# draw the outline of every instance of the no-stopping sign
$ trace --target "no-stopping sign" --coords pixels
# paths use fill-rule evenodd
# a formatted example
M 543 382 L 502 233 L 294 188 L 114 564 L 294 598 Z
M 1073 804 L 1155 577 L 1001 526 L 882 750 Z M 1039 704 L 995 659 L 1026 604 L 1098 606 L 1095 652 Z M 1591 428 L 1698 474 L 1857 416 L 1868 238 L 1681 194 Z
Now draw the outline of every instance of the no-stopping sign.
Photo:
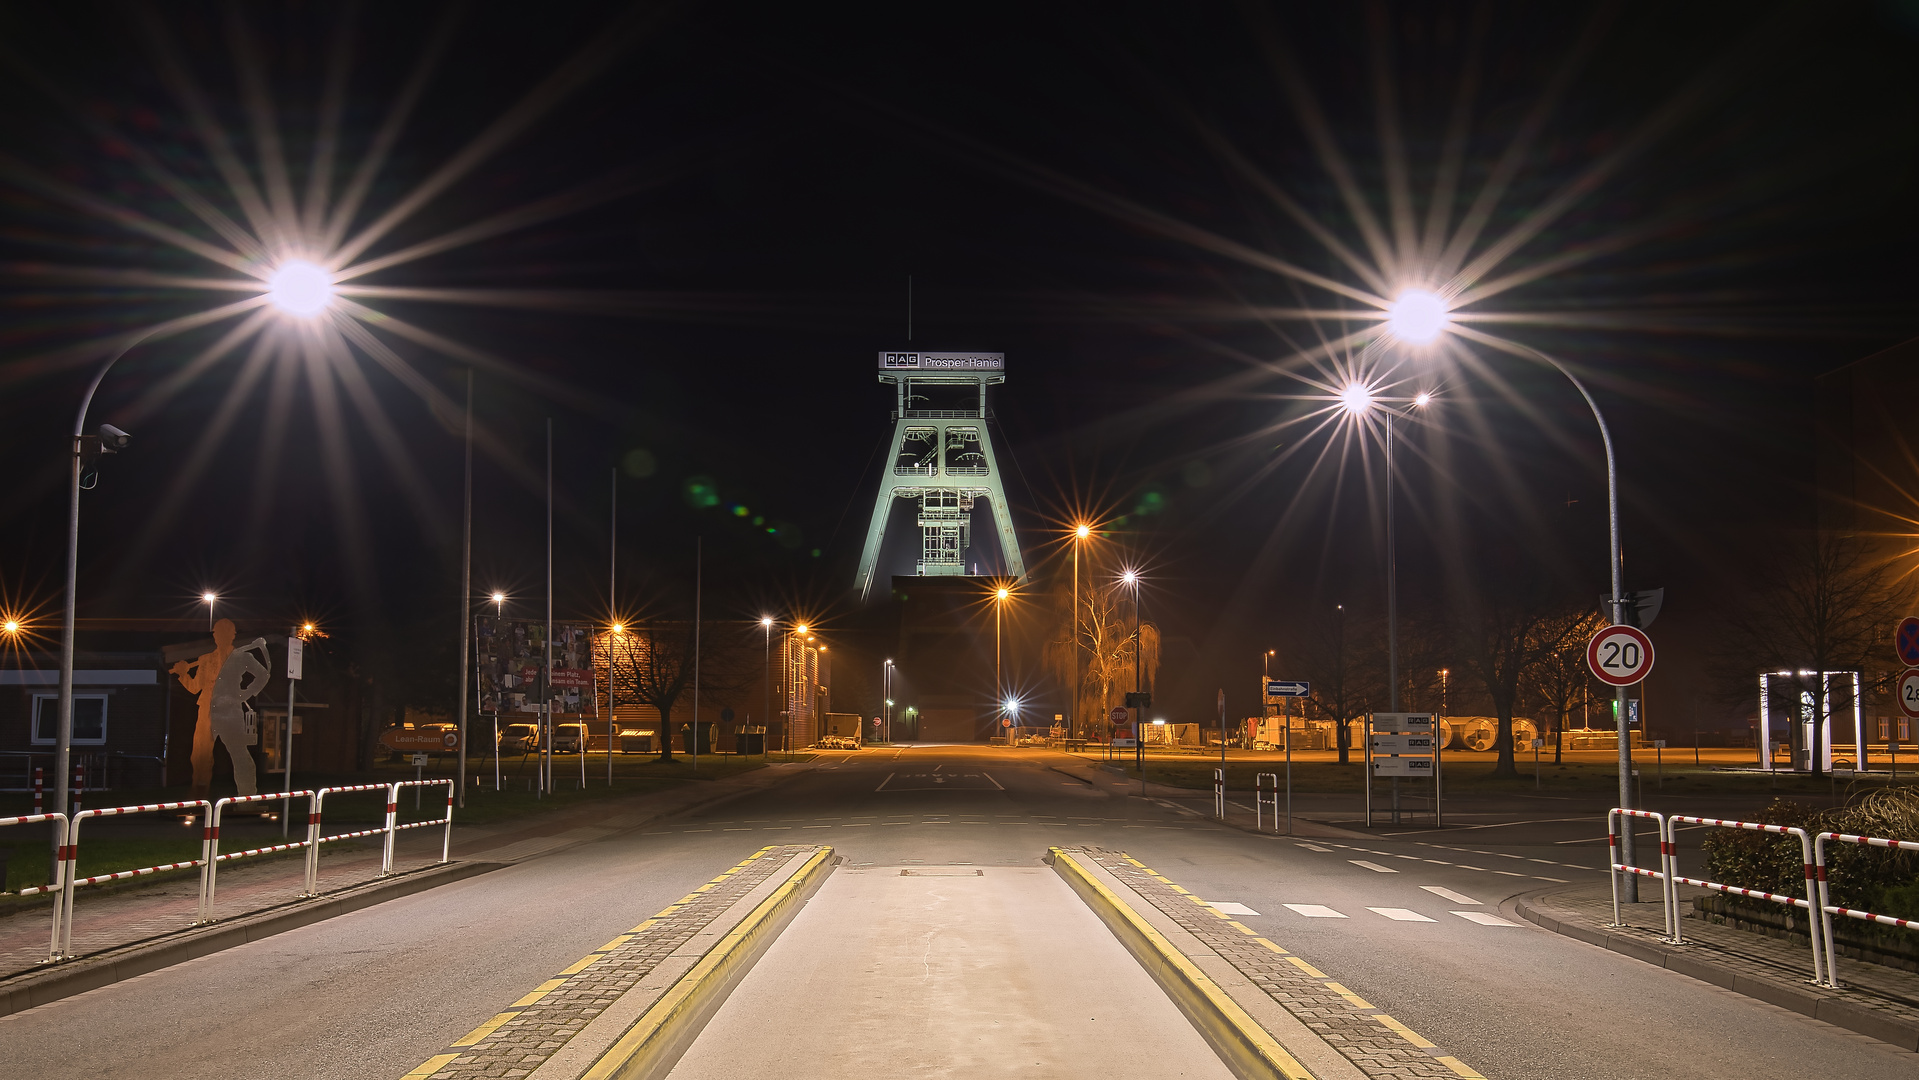
M 1648 636 L 1639 629 L 1625 625 L 1614 625 L 1603 629 L 1591 639 L 1587 649 L 1588 666 L 1596 678 L 1613 686 L 1629 686 L 1641 682 L 1653 667 L 1654 651 Z

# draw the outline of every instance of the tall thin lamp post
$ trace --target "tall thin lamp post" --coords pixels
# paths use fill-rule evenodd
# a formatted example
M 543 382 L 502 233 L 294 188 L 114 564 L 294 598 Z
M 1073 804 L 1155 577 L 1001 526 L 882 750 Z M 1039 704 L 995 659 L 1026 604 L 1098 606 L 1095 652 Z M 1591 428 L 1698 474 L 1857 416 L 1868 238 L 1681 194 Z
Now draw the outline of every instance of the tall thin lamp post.
M 1134 616 L 1133 639 L 1135 658 L 1135 722 L 1134 726 L 1136 767 L 1143 781 L 1144 756 L 1143 749 L 1144 706 L 1139 695 L 1143 693 L 1142 676 L 1142 662 L 1143 642 L 1141 636 L 1140 597 L 1140 583 L 1137 571 L 1129 569 L 1124 574 L 1124 581 L 1131 586 L 1133 594 L 1133 612 Z
M 1073 610 L 1072 623 L 1074 674 L 1071 705 L 1072 731 L 1084 738 L 1083 719 L 1078 711 L 1083 687 L 1081 618 L 1079 592 L 1081 547 L 1091 532 L 1089 525 L 1081 524 L 1074 529 L 1073 563 Z
M 764 756 L 765 744 L 764 730 L 770 724 L 773 686 L 771 679 L 770 650 L 771 632 L 774 622 L 772 616 L 763 616 L 761 622 L 765 637 L 765 655 L 763 663 L 763 678 L 765 693 L 765 710 L 763 714 L 761 743 Z
M 80 494 L 89 442 L 85 432 L 89 407 L 110 368 L 158 330 L 158 326 L 128 341 L 99 367 L 82 395 L 69 444 L 70 482 L 66 573 L 63 605 L 55 763 L 55 794 L 53 811 L 64 814 L 68 811 L 71 746 Z M 91 444 L 102 454 L 122 450 L 131 437 L 105 424 Z
M 609 550 L 609 619 L 617 636 L 623 633 L 623 624 L 618 616 L 617 593 L 617 495 L 618 466 L 611 469 L 609 523 L 610 527 Z M 616 737 L 616 722 L 614 704 L 615 646 L 620 638 L 608 637 L 607 717 L 608 731 L 607 758 L 607 782 L 610 788 L 613 781 L 613 756 Z
M 553 725 L 552 694 L 553 634 L 553 546 L 552 421 L 550 417 L 546 420 L 546 599 L 544 647 L 545 656 L 541 669 L 543 683 L 542 702 L 545 724 L 544 736 L 542 740 L 542 767 L 541 788 L 548 793 L 552 793 L 552 747 Z
M 995 727 L 1003 731 L 1011 731 L 1005 725 L 1005 699 L 1002 669 L 1002 660 L 1001 629 L 1004 604 L 1009 594 L 1009 589 L 1001 587 L 996 590 L 995 599 L 995 691 L 996 713 Z
M 466 765 L 470 752 L 468 737 L 468 689 L 471 658 L 471 632 L 473 619 L 471 581 L 472 483 L 473 471 L 473 371 L 469 367 L 466 380 L 466 402 L 464 426 L 464 468 L 461 583 L 460 670 L 458 701 L 458 728 L 460 772 L 458 780 L 458 804 L 464 810 L 467 782 Z

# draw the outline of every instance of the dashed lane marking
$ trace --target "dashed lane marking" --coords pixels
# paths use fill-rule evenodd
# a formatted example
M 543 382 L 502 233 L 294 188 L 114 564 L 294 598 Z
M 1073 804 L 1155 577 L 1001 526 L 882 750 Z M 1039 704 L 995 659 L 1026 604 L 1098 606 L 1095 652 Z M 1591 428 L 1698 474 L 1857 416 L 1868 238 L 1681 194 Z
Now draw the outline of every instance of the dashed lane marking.
M 1391 868 L 1368 861 L 1362 860 L 1347 860 L 1354 865 L 1379 873 L 1399 873 L 1396 869 Z
M 1483 902 L 1466 895 L 1441 886 L 1423 885 L 1419 888 L 1442 898 L 1452 903 L 1467 905 L 1479 905 Z
M 1303 904 L 1284 904 L 1283 906 L 1304 917 L 1311 918 L 1331 918 L 1344 919 L 1349 917 L 1334 909 L 1323 905 Z
M 1471 922 L 1484 926 L 1507 927 L 1516 927 L 1520 924 L 1511 922 L 1490 913 L 1478 911 L 1454 911 L 1450 913 Z
M 1431 923 L 1437 921 L 1410 909 L 1389 907 L 1369 907 L 1368 910 L 1397 922 L 1414 922 Z

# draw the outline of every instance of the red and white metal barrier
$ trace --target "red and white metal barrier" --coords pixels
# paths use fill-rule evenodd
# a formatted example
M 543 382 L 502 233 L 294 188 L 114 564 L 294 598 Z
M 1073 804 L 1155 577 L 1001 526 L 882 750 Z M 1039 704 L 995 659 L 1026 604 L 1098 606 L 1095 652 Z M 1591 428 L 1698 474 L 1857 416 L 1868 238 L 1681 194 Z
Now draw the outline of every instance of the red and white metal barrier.
M 64 864 L 64 927 L 59 936 L 58 954 L 63 958 L 72 955 L 72 939 L 77 887 L 145 876 L 165 871 L 198 867 L 202 869 L 201 891 L 203 899 L 200 916 L 194 925 L 205 920 L 204 900 L 210 845 L 207 835 L 206 818 L 210 805 L 205 799 L 131 806 L 81 810 L 74 814 L 68 827 Z M 201 856 L 197 859 L 80 878 L 77 869 L 81 825 L 86 819 L 188 809 L 199 808 L 203 816 Z
M 203 879 L 200 907 L 200 923 L 210 921 L 208 911 L 215 898 L 219 863 L 310 846 L 311 839 L 271 845 L 229 853 L 219 853 L 221 823 L 224 810 L 230 805 L 247 805 L 294 798 L 307 798 L 310 807 L 314 792 L 305 790 L 223 798 L 214 804 L 206 836 L 209 846 L 208 867 Z
M 1807 910 L 1813 958 L 1813 983 L 1824 984 L 1828 961 L 1820 924 L 1824 921 L 1817 885 L 1814 845 L 1811 836 L 1802 828 L 1684 815 L 1674 815 L 1668 819 L 1663 847 L 1674 869 L 1673 885 L 1686 884 L 1732 895 L 1758 899 Z M 1801 844 L 1805 883 L 1805 899 L 1799 899 L 1788 895 L 1681 876 L 1676 873 L 1677 862 L 1676 825 L 1682 822 L 1798 837 Z M 1678 907 L 1676 889 L 1672 894 L 1672 923 L 1677 924 Z M 1674 942 L 1680 939 L 1675 928 Z
M 441 825 L 445 826 L 441 863 L 448 862 L 454 797 L 454 781 L 450 779 L 403 781 L 392 784 L 387 804 L 387 834 L 384 847 L 382 876 L 392 873 L 393 854 L 395 834 L 399 831 Z M 407 787 L 420 788 L 445 784 L 447 790 L 444 817 L 402 825 L 397 824 L 397 803 L 400 790 Z
M 1676 943 L 1679 939 L 1676 899 L 1673 882 L 1675 868 L 1664 815 L 1655 812 L 1612 807 L 1608 812 L 1609 876 L 1612 888 L 1613 926 L 1623 925 L 1620 910 L 1620 885 L 1623 875 L 1641 876 L 1657 880 L 1661 883 L 1661 898 L 1667 941 Z M 1651 870 L 1621 862 L 1619 839 L 1623 819 L 1645 819 L 1654 822 L 1660 849 L 1659 870 Z
M 1255 793 L 1256 829 L 1263 828 L 1267 807 L 1271 808 L 1274 829 L 1278 831 L 1280 818 L 1279 807 L 1279 789 L 1277 773 L 1258 773 L 1255 778 L 1256 786 Z
M 53 879 L 48 885 L 23 888 L 16 895 L 29 895 L 50 894 L 54 896 L 53 915 L 48 958 L 49 963 L 62 959 L 61 936 L 65 895 L 64 883 L 67 864 L 67 847 L 65 842 L 68 835 L 69 823 L 66 815 L 59 813 L 36 813 L 28 815 L 0 818 L 0 827 L 21 824 L 32 824 L 50 821 L 54 823 L 54 848 L 55 855 Z M 0 879 L 0 895 L 5 893 L 5 882 Z
M 328 836 L 323 833 L 324 804 L 328 795 L 376 791 L 385 793 L 385 802 L 390 805 L 394 802 L 393 787 L 387 784 L 363 784 L 321 788 L 316 791 L 309 815 L 308 844 L 306 863 L 305 896 L 318 896 L 317 885 L 319 850 L 321 844 L 373 835 L 384 835 L 387 831 L 387 825 Z
M 1830 832 L 1817 833 L 1814 844 L 1814 861 L 1826 964 L 1824 987 L 1839 988 L 1836 970 L 1837 957 L 1832 920 L 1829 916 L 1839 915 L 1874 923 L 1908 929 L 1919 929 L 1919 921 L 1878 914 L 1829 904 L 1828 878 L 1825 856 L 1825 844 L 1830 839 L 1841 842 L 1888 849 L 1919 852 L 1919 842 L 1905 841 Z

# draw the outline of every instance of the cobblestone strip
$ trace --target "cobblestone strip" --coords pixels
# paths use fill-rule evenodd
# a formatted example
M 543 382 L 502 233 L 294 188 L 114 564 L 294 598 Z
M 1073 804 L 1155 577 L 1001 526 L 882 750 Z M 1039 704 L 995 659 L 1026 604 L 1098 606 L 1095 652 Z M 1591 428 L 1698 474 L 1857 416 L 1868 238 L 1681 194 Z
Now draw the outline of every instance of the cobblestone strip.
M 624 994 L 638 985 L 659 963 L 779 869 L 795 854 L 817 851 L 815 845 L 781 845 L 764 848 L 544 982 L 407 1075 L 407 1080 L 526 1077 Z
M 1481 1074 L 1351 991 L 1324 972 L 1241 923 L 1209 907 L 1185 889 L 1122 852 L 1089 850 L 1075 853 L 1091 859 L 1216 952 L 1366 1074 L 1384 1080 L 1441 1077 L 1459 1077 L 1484 1080 Z

